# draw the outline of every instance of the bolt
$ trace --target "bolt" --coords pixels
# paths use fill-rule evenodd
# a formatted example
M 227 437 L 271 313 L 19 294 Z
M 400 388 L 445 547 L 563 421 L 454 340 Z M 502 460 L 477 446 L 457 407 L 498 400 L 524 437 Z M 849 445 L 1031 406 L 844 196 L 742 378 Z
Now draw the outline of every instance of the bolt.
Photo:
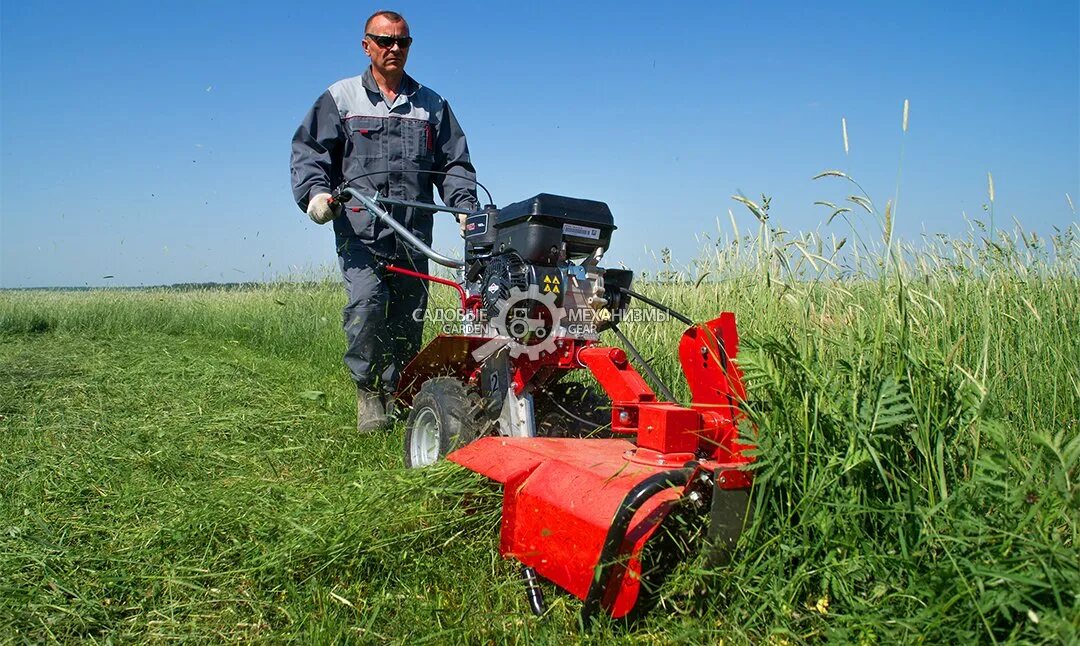
M 630 415 L 625 409 L 619 412 L 618 418 L 620 423 L 625 424 L 629 423 L 630 419 Z

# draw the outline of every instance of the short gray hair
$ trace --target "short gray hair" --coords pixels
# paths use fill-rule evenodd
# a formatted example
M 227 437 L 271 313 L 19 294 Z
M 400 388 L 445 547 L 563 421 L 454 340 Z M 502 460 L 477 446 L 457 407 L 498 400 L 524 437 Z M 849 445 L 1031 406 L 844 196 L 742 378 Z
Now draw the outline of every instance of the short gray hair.
M 387 10 L 379 10 L 372 14 L 366 21 L 364 25 L 364 30 L 365 34 L 369 33 L 369 29 L 372 22 L 375 18 L 382 16 L 394 23 L 401 22 L 407 22 L 402 15 L 396 12 Z

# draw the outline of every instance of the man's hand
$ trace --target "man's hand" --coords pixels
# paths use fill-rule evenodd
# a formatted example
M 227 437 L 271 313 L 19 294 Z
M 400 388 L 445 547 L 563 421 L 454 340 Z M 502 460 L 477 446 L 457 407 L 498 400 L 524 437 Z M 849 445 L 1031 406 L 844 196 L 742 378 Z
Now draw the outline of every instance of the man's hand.
M 466 234 L 466 228 L 467 214 L 457 214 L 457 218 L 459 223 L 461 237 L 464 238 Z
M 331 196 L 329 193 L 320 193 L 312 197 L 307 208 L 307 213 L 313 222 L 323 225 L 341 215 L 341 205 L 338 203 L 330 204 Z

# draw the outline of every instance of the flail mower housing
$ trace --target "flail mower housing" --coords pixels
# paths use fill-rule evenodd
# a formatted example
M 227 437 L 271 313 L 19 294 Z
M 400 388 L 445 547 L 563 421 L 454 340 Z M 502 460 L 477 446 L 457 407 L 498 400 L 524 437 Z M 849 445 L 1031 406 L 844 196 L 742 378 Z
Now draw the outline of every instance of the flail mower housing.
M 725 313 L 700 324 L 631 289 L 632 271 L 600 267 L 615 227 L 609 207 L 601 202 L 543 194 L 508 206 L 467 213 L 464 261 L 437 254 L 393 219 L 382 205 L 397 205 L 461 213 L 465 211 L 365 195 L 346 186 L 334 198 L 355 202 L 396 231 L 403 242 L 458 274 L 455 281 L 388 265 L 386 270 L 452 286 L 459 293 L 461 334 L 439 334 L 405 368 L 396 393 L 400 404 L 412 407 L 407 424 L 405 464 L 419 468 L 445 458 L 504 485 L 500 553 L 521 562 L 533 611 L 543 613 L 537 574 L 583 600 L 585 623 L 602 611 L 617 619 L 646 611 L 656 586 L 686 548 L 672 538 L 671 525 L 707 528 L 706 547 L 719 564 L 727 560 L 746 519 L 751 481 L 747 445 L 738 442 L 739 402 L 746 398 L 736 359 L 739 340 L 733 313 Z M 687 324 L 677 350 L 692 400 L 681 406 L 618 328 L 633 298 Z M 617 336 L 627 350 L 602 345 L 598 339 L 605 330 Z M 571 376 L 584 370 L 594 377 L 599 389 Z M 662 392 L 659 398 L 638 369 Z

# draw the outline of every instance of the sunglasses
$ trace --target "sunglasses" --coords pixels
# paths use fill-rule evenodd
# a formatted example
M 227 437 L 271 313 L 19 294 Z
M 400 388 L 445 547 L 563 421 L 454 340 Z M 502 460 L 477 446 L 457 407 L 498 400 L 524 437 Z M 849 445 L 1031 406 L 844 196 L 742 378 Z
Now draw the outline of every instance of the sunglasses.
M 401 49 L 408 49 L 413 42 L 413 38 L 409 36 L 401 37 L 382 35 L 378 35 L 367 33 L 366 36 L 376 43 L 381 48 L 390 49 L 396 42 Z

